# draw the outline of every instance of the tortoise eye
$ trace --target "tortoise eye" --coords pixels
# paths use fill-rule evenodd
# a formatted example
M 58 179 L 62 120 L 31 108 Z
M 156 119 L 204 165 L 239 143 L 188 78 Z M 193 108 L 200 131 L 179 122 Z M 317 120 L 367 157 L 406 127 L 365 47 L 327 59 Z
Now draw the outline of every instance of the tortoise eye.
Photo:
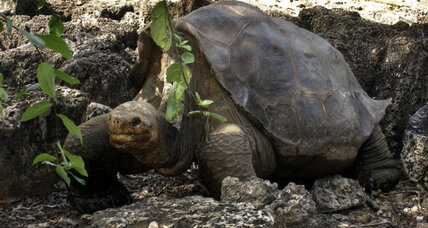
M 141 123 L 141 122 L 140 118 L 134 118 L 133 120 L 132 118 L 131 124 L 130 122 L 131 127 L 134 127 Z

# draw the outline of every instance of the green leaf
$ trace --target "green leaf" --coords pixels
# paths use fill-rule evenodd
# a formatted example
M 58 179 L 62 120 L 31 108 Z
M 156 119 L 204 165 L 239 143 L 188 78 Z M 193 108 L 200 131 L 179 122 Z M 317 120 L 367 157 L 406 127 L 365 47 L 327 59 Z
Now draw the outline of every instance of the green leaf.
M 40 89 L 40 84 L 38 83 L 36 83 L 34 84 L 20 92 L 16 95 L 16 99 L 20 98 L 23 94 L 24 95 L 30 91 L 31 91 L 35 90 Z
M 37 5 L 37 11 L 44 7 L 45 3 L 46 3 L 45 0 L 38 0 Z
M 150 26 L 151 32 L 151 36 L 155 43 L 166 51 L 168 51 L 171 46 L 172 42 L 172 30 L 170 26 L 169 25 L 168 15 L 163 1 L 161 1 L 156 4 L 151 13 L 152 22 Z
M 71 163 L 71 167 L 77 171 L 77 172 L 83 176 L 88 177 L 88 174 L 85 168 L 85 165 L 83 160 L 81 156 L 73 155 L 69 152 L 68 151 L 63 149 L 62 151 L 63 151 L 66 156 L 69 160 L 69 163 Z
M 12 22 L 12 20 L 8 18 L 5 14 L 1 13 L 0 12 L 0 16 L 3 17 L 6 22 L 7 30 L 8 33 L 11 33 L 13 27 Z
M 62 114 L 57 114 L 58 117 L 60 117 L 63 123 L 69 132 L 73 135 L 77 136 L 80 140 L 82 145 L 83 145 L 83 141 L 81 132 L 79 128 L 75 125 L 73 121 L 72 121 L 66 116 Z
M 173 118 L 178 117 L 181 112 L 183 111 L 184 107 L 183 105 L 177 97 L 176 95 L 178 84 L 174 84 L 170 89 L 168 98 L 166 114 L 166 120 L 167 120 L 171 122 Z
M 175 38 L 180 42 L 177 43 L 182 44 L 182 39 L 180 35 L 174 33 L 173 36 L 174 34 Z
M 200 111 L 190 111 L 188 114 L 190 115 L 199 114 L 202 112 Z
M 183 82 L 182 83 L 178 83 L 176 90 L 176 91 L 175 95 L 177 100 L 180 101 L 184 101 L 185 97 L 185 91 L 187 87 L 186 86 Z
M 25 35 L 30 42 L 35 46 L 40 49 L 44 49 L 46 46 L 46 44 L 44 40 L 39 37 L 28 32 L 24 30 L 20 29 L 18 29 L 21 33 Z
M 214 113 L 208 112 L 206 112 L 208 115 L 213 117 L 223 122 L 227 121 L 228 120 L 224 117 L 220 115 Z
M 45 161 L 49 161 L 52 162 L 56 160 L 57 158 L 54 157 L 49 154 L 45 153 L 43 153 L 37 156 L 36 157 L 33 161 L 33 165 L 34 165 L 38 163 Z
M 77 79 L 68 75 L 65 73 L 59 70 L 54 69 L 55 74 L 62 80 L 72 85 L 80 84 L 80 81 Z
M 55 100 L 56 100 L 55 91 L 55 79 L 56 75 L 54 70 L 52 66 L 48 63 L 44 62 L 38 66 L 37 73 L 37 78 L 41 88 L 43 92 L 44 92 Z
M 56 169 L 56 173 L 66 182 L 67 186 L 70 186 L 70 183 L 71 181 L 67 173 L 63 167 L 59 166 L 57 166 Z
M 8 96 L 6 92 L 3 88 L 0 87 L 0 99 L 4 101 L 2 102 L 7 102 L 8 98 Z
M 0 33 L 4 30 L 4 26 L 2 21 L 0 21 Z
M 48 101 L 42 101 L 33 105 L 26 110 L 23 114 L 20 121 L 23 122 L 30 120 L 38 116 L 46 111 L 51 105 L 52 104 Z
M 54 166 L 57 167 L 55 166 L 60 166 L 49 161 L 42 161 L 42 165 L 43 164 Z
M 188 52 L 186 52 L 182 54 L 181 57 L 182 61 L 187 64 L 192 63 L 195 61 L 194 55 Z
M 183 70 L 187 83 L 191 83 L 190 82 L 192 75 L 189 67 L 185 64 L 181 65 L 183 66 Z
M 0 84 L 2 84 L 4 77 L 4 76 L 1 72 L 0 74 Z
M 203 115 L 208 116 L 206 115 L 213 117 L 218 120 L 222 121 L 223 122 L 227 121 L 228 120 L 224 117 L 220 115 L 210 112 L 205 111 L 204 113 L 203 111 Z M 201 111 L 191 111 L 187 114 L 192 115 L 197 114 L 201 114 Z
M 204 100 L 200 103 L 200 107 L 201 106 L 205 108 L 208 108 L 209 105 L 213 103 L 213 101 L 211 100 Z
M 49 20 L 48 25 L 50 30 L 50 34 L 55 36 L 60 37 L 64 30 L 64 26 L 62 21 L 60 17 L 57 15 L 52 15 L 51 19 Z
M 36 36 L 44 41 L 46 45 L 46 47 L 58 52 L 59 53 L 68 60 L 71 60 L 73 57 L 70 49 L 68 45 L 62 38 L 55 35 L 50 35 L 52 34 L 47 35 L 43 35 L 38 34 L 34 35 Z
M 187 50 L 187 51 L 191 51 L 192 49 L 193 48 L 189 45 L 182 45 L 181 48 L 183 48 Z
M 3 107 L 1 103 L 0 104 L 0 115 L 3 111 Z
M 74 179 L 82 185 L 86 185 L 86 183 L 84 179 L 78 177 L 71 172 L 68 171 L 67 173 L 71 175 L 71 177 L 72 175 Z
M 167 70 L 166 73 L 167 77 L 167 81 L 172 83 L 173 82 L 177 82 L 179 83 L 183 81 L 182 73 L 180 68 L 180 64 L 176 63 L 175 63 L 171 65 L 170 65 Z M 191 76 L 190 68 L 185 64 L 182 64 L 183 68 L 183 73 L 184 73 L 188 83 L 190 82 Z
M 202 101 L 199 94 L 196 92 L 195 93 L 197 99 L 197 103 L 200 104 Z
M 166 73 L 167 77 L 167 81 L 171 83 L 174 82 L 178 82 L 182 81 L 180 66 L 178 63 L 174 63 L 167 68 Z

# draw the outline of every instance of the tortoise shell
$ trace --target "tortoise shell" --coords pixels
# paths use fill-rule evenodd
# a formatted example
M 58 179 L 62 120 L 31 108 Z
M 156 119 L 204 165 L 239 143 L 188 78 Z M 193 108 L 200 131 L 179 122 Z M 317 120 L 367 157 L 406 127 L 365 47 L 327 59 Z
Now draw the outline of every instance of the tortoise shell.
M 383 117 L 386 107 L 390 104 L 390 100 L 374 100 L 369 97 L 359 84 L 341 53 L 322 38 L 281 19 L 270 18 L 257 8 L 241 2 L 220 2 L 197 10 L 178 20 L 176 24 L 177 31 L 193 36 L 198 43 L 206 59 L 219 82 L 238 105 L 251 115 L 274 139 L 299 151 L 309 151 L 315 148 L 327 148 L 330 143 L 343 143 L 358 149 L 371 133 L 374 127 Z

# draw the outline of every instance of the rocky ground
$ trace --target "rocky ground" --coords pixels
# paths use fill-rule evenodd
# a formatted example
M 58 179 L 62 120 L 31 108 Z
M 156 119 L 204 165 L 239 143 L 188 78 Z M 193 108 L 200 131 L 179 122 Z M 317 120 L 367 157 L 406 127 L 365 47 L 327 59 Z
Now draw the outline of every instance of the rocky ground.
M 261 216 L 263 209 L 254 210 L 254 204 L 226 203 L 222 205 L 206 197 L 207 193 L 200 181 L 197 168 L 194 167 L 178 177 L 164 177 L 152 172 L 147 172 L 140 175 L 126 176 L 120 176 L 120 180 L 131 190 L 134 201 L 134 207 L 119 209 L 112 209 L 102 212 L 81 215 L 66 202 L 66 191 L 54 192 L 44 198 L 40 197 L 31 197 L 13 203 L 1 205 L 0 216 L 2 223 L 1 227 L 83 227 L 91 225 L 95 227 L 122 227 L 126 224 L 131 227 L 146 227 L 150 224 L 159 224 L 159 227 L 171 227 L 167 225 L 175 224 L 172 227 L 216 226 L 235 225 L 246 221 L 250 227 L 272 227 L 274 222 Z M 340 227 L 345 228 L 356 227 L 412 227 L 425 228 L 428 215 L 428 192 L 421 187 L 409 181 L 401 181 L 393 191 L 386 193 L 374 192 L 363 202 L 359 202 L 352 207 L 345 210 L 320 212 L 312 215 L 314 220 L 312 224 L 291 225 L 288 227 Z M 260 219 L 259 224 L 237 213 L 247 213 L 254 218 Z M 291 207 L 299 217 L 304 210 Z M 134 217 L 145 218 L 140 220 L 132 219 L 131 213 L 135 213 Z M 163 212 L 176 212 L 159 216 Z M 153 206 L 153 199 L 158 204 Z M 176 217 L 175 221 L 170 217 Z M 354 200 L 358 198 L 354 196 Z
M 177 177 L 164 177 L 152 172 L 131 176 L 118 176 L 138 203 L 119 209 L 112 209 L 90 215 L 81 215 L 67 204 L 63 185 L 50 169 L 31 166 L 31 160 L 42 151 L 55 151 L 55 141 L 65 137 L 65 128 L 54 132 L 55 124 L 53 111 L 29 123 L 20 123 L 19 118 L 27 106 L 44 97 L 40 91 L 32 91 L 23 100 L 11 99 L 0 118 L 0 178 L 2 187 L 0 191 L 0 227 L 70 227 L 77 226 L 120 227 L 125 225 L 134 226 L 169 227 L 210 226 L 278 226 L 278 220 L 291 227 L 428 227 L 428 194 L 421 184 L 409 181 L 405 177 L 390 193 L 374 192 L 367 196 L 356 186 L 344 192 L 349 180 L 341 178 L 322 180 L 319 186 L 337 186 L 329 192 L 316 190 L 310 186 L 288 185 L 280 192 L 274 191 L 273 185 L 261 182 L 239 185 L 241 189 L 254 185 L 266 190 L 271 198 L 261 198 L 239 203 L 218 202 L 210 199 L 199 178 L 199 174 L 196 166 Z M 270 15 L 285 18 L 325 38 L 342 52 L 362 86 L 370 95 L 379 99 L 394 98 L 382 123 L 389 145 L 398 160 L 403 146 L 404 131 L 408 126 L 410 117 L 428 101 L 427 77 L 428 73 L 428 25 L 426 1 L 409 0 L 403 1 L 323 1 L 319 0 L 279 1 L 248 0 Z M 54 53 L 46 52 L 47 60 L 63 71 L 79 79 L 83 83 L 70 88 L 65 85 L 57 87 L 60 104 L 56 110 L 65 113 L 77 123 L 84 121 L 87 116 L 86 107 L 93 101 L 112 107 L 131 99 L 136 93 L 125 79 L 136 58 L 135 50 L 138 31 L 147 24 L 151 7 L 155 1 L 117 0 L 52 0 L 50 9 L 45 9 L 38 13 L 34 8 L 34 1 L 5 0 L 0 3 L 0 12 L 6 12 L 18 26 L 34 32 L 45 33 L 50 14 L 54 11 L 60 14 L 65 23 L 64 37 L 74 53 L 73 61 L 66 61 Z M 35 83 L 34 74 L 38 60 L 31 46 L 17 32 L 7 37 L 3 32 L 0 36 L 0 71 L 6 76 L 3 86 L 11 97 L 24 88 Z M 180 1 L 172 5 L 173 15 L 180 16 L 211 2 L 207 0 Z M 336 202 L 336 206 L 320 206 L 323 200 Z M 233 191 L 225 199 L 240 200 Z M 266 205 L 259 206 L 262 199 Z M 328 8 L 316 7 L 317 4 Z M 340 207 L 346 204 L 346 209 Z

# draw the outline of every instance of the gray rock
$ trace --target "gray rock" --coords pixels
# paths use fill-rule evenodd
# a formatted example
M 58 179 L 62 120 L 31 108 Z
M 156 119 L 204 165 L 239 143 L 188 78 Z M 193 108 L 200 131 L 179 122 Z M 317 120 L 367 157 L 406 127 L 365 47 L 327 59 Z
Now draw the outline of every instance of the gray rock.
M 313 199 L 311 194 L 307 191 L 303 185 L 297 185 L 291 181 L 280 193 L 275 200 L 271 204 L 266 206 L 267 210 L 271 211 L 275 218 L 274 221 L 275 221 L 274 226 L 277 227 L 297 227 L 295 228 L 304 227 L 313 227 L 316 221 L 316 205 Z
M 155 197 L 148 198 L 127 206 L 100 211 L 93 214 L 92 227 L 147 227 L 151 225 L 161 227 L 272 227 L 274 222 L 272 214 L 268 211 L 264 209 L 259 210 L 255 209 L 253 205 L 248 203 L 222 202 L 215 201 L 211 198 L 204 198 L 200 196 L 192 196 L 178 199 L 167 199 Z
M 5 13 L 5 12 L 9 12 L 14 13 L 14 10 L 16 6 L 16 2 L 15 2 L 12 0 L 2 0 L 0 3 L 0 12 Z
M 362 19 L 357 12 L 348 12 L 341 10 L 330 10 L 320 7 L 302 9 L 299 15 L 300 25 L 319 35 L 328 41 L 336 48 L 341 51 L 359 82 L 368 95 L 377 99 L 385 99 L 392 98 L 392 105 L 387 109 L 381 125 L 391 150 L 398 157 L 401 152 L 404 132 L 409 122 L 409 117 L 428 102 L 428 85 L 427 80 L 428 70 L 427 66 L 428 44 L 425 36 L 428 24 L 414 24 L 410 26 L 403 22 L 391 26 Z
M 257 208 L 264 206 L 272 202 L 276 197 L 279 193 L 278 187 L 276 183 L 272 183 L 266 180 L 261 179 L 256 177 L 252 177 L 248 180 L 242 181 L 235 177 L 227 177 L 222 180 L 221 195 L 221 201 L 246 202 L 250 202 Z
M 316 180 L 311 190 L 319 212 L 333 212 L 342 210 L 358 206 L 364 205 L 366 201 L 366 195 L 362 186 L 355 180 L 341 177 L 340 175 L 334 175 L 322 179 Z
M 112 108 L 108 106 L 99 103 L 93 102 L 91 102 L 87 107 L 86 112 L 86 116 L 85 121 L 87 121 L 97 116 L 108 113 L 112 111 Z
M 10 99 L 4 106 L 5 110 L 0 117 L 0 178 L 2 185 L 0 192 L 0 201 L 10 201 L 37 194 L 43 194 L 55 190 L 54 185 L 59 179 L 52 168 L 41 165 L 33 166 L 32 161 L 39 154 L 45 152 L 55 155 L 58 151 L 56 142 L 65 138 L 68 132 L 61 122 L 57 120 L 53 109 L 34 119 L 23 123 L 19 121 L 26 108 L 38 101 L 48 99 L 41 91 L 33 91 L 23 96 L 19 99 L 14 99 L 16 93 L 36 83 L 36 70 L 41 60 L 36 50 L 25 37 L 14 29 L 11 34 L 0 33 L 0 72 L 4 74 L 4 79 L 1 87 L 7 91 Z M 135 17 L 132 12 L 126 11 L 127 17 L 120 21 L 102 17 L 97 18 L 95 26 L 83 26 L 76 21 L 68 21 L 64 22 L 65 31 L 63 37 L 69 45 L 73 53 L 73 61 L 66 60 L 59 54 L 47 49 L 42 51 L 43 61 L 47 61 L 54 67 L 80 80 L 81 84 L 71 86 L 59 80 L 56 89 L 56 93 L 58 100 L 55 110 L 59 113 L 64 114 L 78 124 L 85 120 L 85 112 L 88 101 L 99 102 L 113 107 L 119 104 L 132 99 L 136 94 L 126 76 L 137 55 L 132 51 L 136 46 L 138 23 L 130 23 Z M 45 34 L 50 16 L 38 15 L 32 17 L 25 15 L 14 15 L 10 17 L 16 26 L 27 29 L 33 33 Z
M 401 160 L 403 164 L 404 170 L 412 181 L 419 182 L 427 188 L 428 188 L 428 103 L 417 111 L 410 119 L 409 126 L 407 127 L 403 141 L 403 149 L 401 153 Z
M 41 165 L 33 166 L 32 163 L 34 158 L 41 153 L 48 153 L 55 155 L 58 150 L 56 143 L 58 140 L 66 136 L 67 131 L 59 119 L 55 121 L 56 117 L 52 107 L 40 116 L 26 122 L 20 122 L 23 112 L 31 105 L 42 100 L 48 100 L 47 96 L 40 91 L 32 91 L 19 100 L 15 99 L 11 96 L 4 111 L 0 116 L 0 177 L 2 185 L 0 189 L 0 202 L 8 202 L 38 194 L 43 194 L 55 190 L 54 186 L 59 180 L 54 170 L 50 167 Z M 80 91 L 61 86 L 56 86 L 56 92 L 58 103 L 55 107 L 58 114 L 64 114 L 75 122 L 79 121 L 87 104 L 87 100 Z
M 125 46 L 119 41 L 115 35 L 111 34 L 106 34 L 105 36 L 94 38 L 76 47 L 73 60 L 63 65 L 60 69 L 71 76 L 79 79 L 81 84 L 74 86 L 86 94 L 90 101 L 104 104 L 113 107 L 130 100 L 134 97 L 137 91 L 133 90 L 131 85 L 127 78 L 127 72 L 132 68 L 132 56 L 125 51 Z

